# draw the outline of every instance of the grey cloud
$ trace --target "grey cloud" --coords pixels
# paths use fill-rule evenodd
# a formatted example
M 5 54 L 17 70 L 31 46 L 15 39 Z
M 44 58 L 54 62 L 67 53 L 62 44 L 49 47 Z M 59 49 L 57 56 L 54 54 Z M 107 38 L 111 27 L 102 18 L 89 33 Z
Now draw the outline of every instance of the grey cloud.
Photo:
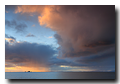
M 7 39 L 8 41 L 8 42 L 12 43 L 16 42 L 16 38 L 13 37 L 6 34 L 5 35 L 5 43 Z
M 28 42 L 16 43 L 18 42 L 14 43 L 14 44 L 13 46 L 9 46 L 9 45 L 6 41 L 5 50 L 5 58 L 6 62 L 11 62 L 9 63 L 17 64 L 24 63 L 25 66 L 27 62 L 28 64 L 26 65 L 30 66 L 28 65 L 35 66 L 37 65 L 40 66 L 38 65 L 43 66 L 48 66 L 48 61 L 56 52 L 51 46 L 47 45 L 45 45 L 33 43 L 32 44 Z
M 58 66 L 63 65 L 69 65 L 71 63 L 63 59 L 59 59 L 56 57 L 52 57 L 49 61 L 49 65 L 53 66 L 54 65 Z
M 27 27 L 28 26 L 24 23 L 19 23 L 14 20 L 10 21 L 9 20 L 5 20 L 5 25 L 9 27 L 9 30 L 11 28 L 15 30 L 17 31 L 15 32 L 25 32 L 25 30 Z
M 9 65 L 5 65 L 5 67 L 13 67 L 15 66 Z
M 13 37 L 8 35 L 9 34 L 5 34 L 5 38 L 11 38 L 15 40 L 17 39 Z
M 115 64 L 115 47 L 112 47 L 110 48 L 105 51 L 100 53 L 100 52 L 97 54 L 92 55 L 80 58 L 81 59 L 76 60 L 76 62 L 84 64 L 88 64 L 86 65 L 91 66 L 97 65 L 95 66 L 114 66 Z
M 5 65 L 5 67 L 14 67 L 16 66 L 12 64 L 9 64 Z
M 15 8 L 19 5 L 5 5 L 5 10 L 7 11 L 11 10 L 15 10 Z
M 34 37 L 36 36 L 30 33 L 25 37 Z

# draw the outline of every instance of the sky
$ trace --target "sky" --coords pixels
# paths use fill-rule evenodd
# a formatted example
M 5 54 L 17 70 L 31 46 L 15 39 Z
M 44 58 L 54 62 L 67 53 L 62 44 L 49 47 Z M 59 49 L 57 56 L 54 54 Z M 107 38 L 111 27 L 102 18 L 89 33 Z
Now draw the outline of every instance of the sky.
M 6 5 L 5 8 L 5 72 L 23 72 L 27 71 L 38 72 L 115 72 L 115 31 L 116 27 L 115 18 L 115 6 L 113 5 L 78 5 Z

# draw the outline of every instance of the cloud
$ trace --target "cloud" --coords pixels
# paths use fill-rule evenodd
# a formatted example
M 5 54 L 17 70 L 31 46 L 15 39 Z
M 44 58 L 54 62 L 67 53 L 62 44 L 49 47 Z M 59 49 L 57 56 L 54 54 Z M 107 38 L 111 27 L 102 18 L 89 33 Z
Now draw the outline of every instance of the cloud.
M 5 63 L 5 67 L 15 67 L 15 65 L 10 63 L 6 64 Z M 6 63 L 7 63 L 7 62 L 6 61 Z
M 54 38 L 51 36 L 47 37 L 50 38 Z
M 40 11 L 43 11 L 45 6 L 43 5 L 29 5 L 25 6 L 27 5 L 21 5 L 23 6 L 19 6 L 15 7 L 15 13 L 21 13 L 21 14 L 25 13 L 29 13 L 30 14 L 36 12 L 39 14 L 42 12 Z
M 10 43 L 14 43 L 16 40 L 17 39 L 11 36 L 7 36 L 9 35 L 5 34 L 5 40 L 9 42 Z
M 17 31 L 15 32 L 25 32 L 25 30 L 27 27 L 28 26 L 24 23 L 19 23 L 14 20 L 10 21 L 9 20 L 5 20 L 5 25 L 10 29 L 11 28 L 15 30 Z
M 10 38 L 6 38 L 4 39 L 11 43 L 14 43 L 16 41 L 14 39 Z
M 25 37 L 34 37 L 36 36 L 30 33 Z
M 81 58 L 76 60 L 76 62 L 86 64 L 90 66 L 98 65 L 99 66 L 114 66 L 115 64 L 115 47 L 112 47 L 107 50 L 98 54 L 93 55 L 84 57 Z
M 52 36 L 48 36 L 50 37 L 45 36 L 43 37 L 50 39 L 54 37 Z
M 16 68 L 18 66 L 25 67 L 29 67 L 27 68 L 32 67 L 40 69 L 38 70 L 43 70 L 39 68 L 41 67 L 42 69 L 42 67 L 47 69 L 48 71 L 49 66 L 49 62 L 47 61 L 49 61 L 52 56 L 53 58 L 53 56 L 56 52 L 56 50 L 50 46 L 48 45 L 39 44 L 35 43 L 23 42 L 17 43 L 19 42 L 14 43 L 14 45 L 10 45 L 10 44 L 6 42 L 5 47 L 5 61 L 10 64 L 15 64 Z M 5 65 L 8 66 L 10 65 Z
M 9 34 L 5 34 L 5 38 L 11 38 L 15 40 L 17 39 L 13 37 L 8 35 Z
M 19 5 L 5 5 L 5 9 L 6 11 L 15 10 L 15 8 Z
M 22 13 L 20 14 L 28 13 L 26 14 L 32 13 L 36 13 L 38 16 L 38 20 L 40 25 L 45 27 L 50 28 L 58 34 L 56 34 L 54 36 L 57 40 L 59 45 L 60 45 L 59 51 L 59 55 L 58 57 L 59 59 L 63 59 L 70 58 L 70 59 L 77 58 L 81 61 L 86 59 L 85 63 L 88 60 L 92 60 L 87 62 L 88 66 L 90 62 L 91 66 L 93 63 L 91 62 L 95 62 L 96 64 L 95 60 L 101 59 L 98 61 L 102 61 L 99 63 L 102 65 L 107 62 L 110 63 L 110 61 L 112 61 L 114 66 L 114 61 L 115 53 L 113 52 L 112 56 L 108 53 L 112 52 L 108 50 L 112 47 L 114 52 L 115 48 L 115 28 L 116 30 L 115 23 L 115 6 L 111 5 L 107 6 L 101 6 L 93 5 L 88 6 L 83 5 L 61 6 L 57 5 L 55 6 L 51 5 L 47 6 L 29 6 L 25 5 L 23 6 L 19 6 L 15 9 L 15 13 Z M 100 54 L 103 53 L 104 53 L 106 50 L 106 54 Z M 98 56 L 99 54 L 103 55 L 102 56 Z M 106 59 L 103 61 L 101 60 Z M 83 58 L 85 59 L 80 59 Z

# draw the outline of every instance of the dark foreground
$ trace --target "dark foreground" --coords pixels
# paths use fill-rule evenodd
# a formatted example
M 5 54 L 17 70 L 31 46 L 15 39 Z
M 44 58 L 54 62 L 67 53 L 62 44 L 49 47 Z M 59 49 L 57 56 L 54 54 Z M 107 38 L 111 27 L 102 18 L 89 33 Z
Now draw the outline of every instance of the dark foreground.
M 5 72 L 5 79 L 115 79 L 115 72 Z

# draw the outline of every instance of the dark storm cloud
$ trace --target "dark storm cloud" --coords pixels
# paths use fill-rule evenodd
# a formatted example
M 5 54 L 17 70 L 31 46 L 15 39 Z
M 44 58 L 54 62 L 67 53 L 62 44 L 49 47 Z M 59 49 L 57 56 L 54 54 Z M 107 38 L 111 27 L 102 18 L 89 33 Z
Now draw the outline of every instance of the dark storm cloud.
M 43 66 L 48 66 L 48 60 L 57 52 L 51 47 L 52 46 L 39 44 L 26 42 L 17 43 L 17 42 L 13 44 L 15 45 L 8 45 L 10 44 L 6 42 L 5 49 L 5 58 L 6 62 L 11 62 L 9 63 L 17 64 L 24 63 L 25 66 L 27 62 L 28 63 L 27 66 L 35 66 L 37 65 L 40 66 L 38 65 Z
M 77 57 L 77 60 L 75 59 L 76 60 L 72 59 L 60 59 L 56 57 L 52 57 L 49 61 L 49 66 L 53 67 L 51 66 L 57 66 L 57 67 L 62 65 L 67 66 L 75 67 L 74 66 L 78 67 L 89 66 L 87 64 L 78 62 L 79 57 L 78 59 Z
M 69 62 L 68 61 L 63 59 L 59 59 L 56 57 L 52 57 L 49 61 L 49 65 L 52 65 L 50 66 L 54 65 L 58 66 L 63 65 L 69 65 L 71 63 Z
M 5 5 L 5 9 L 6 11 L 15 10 L 15 8 L 19 5 Z
M 24 23 L 19 23 L 14 20 L 10 21 L 9 20 L 5 20 L 5 25 L 8 26 L 9 29 L 12 28 L 16 30 L 16 32 L 24 32 L 27 27 L 28 26 Z
M 36 36 L 30 33 L 25 37 L 34 37 Z
M 85 57 L 80 58 L 82 59 L 76 60 L 76 62 L 85 64 L 90 65 L 104 66 L 114 66 L 115 64 L 115 47 L 111 47 L 111 48 L 105 51 L 98 54 L 93 55 Z
M 64 21 L 62 22 L 64 26 L 60 25 L 56 23 L 55 26 L 54 30 L 55 30 L 59 33 L 54 37 L 58 40 L 58 44 L 61 45 L 61 52 L 63 57 L 72 57 L 87 56 L 93 54 L 96 52 L 98 53 L 107 49 L 112 45 L 115 44 L 115 7 L 113 6 L 60 6 L 61 8 L 59 11 L 59 13 L 64 19 L 66 21 L 64 25 Z M 51 23 L 53 28 L 53 26 L 54 24 Z M 59 27 L 61 28 L 58 28 Z

